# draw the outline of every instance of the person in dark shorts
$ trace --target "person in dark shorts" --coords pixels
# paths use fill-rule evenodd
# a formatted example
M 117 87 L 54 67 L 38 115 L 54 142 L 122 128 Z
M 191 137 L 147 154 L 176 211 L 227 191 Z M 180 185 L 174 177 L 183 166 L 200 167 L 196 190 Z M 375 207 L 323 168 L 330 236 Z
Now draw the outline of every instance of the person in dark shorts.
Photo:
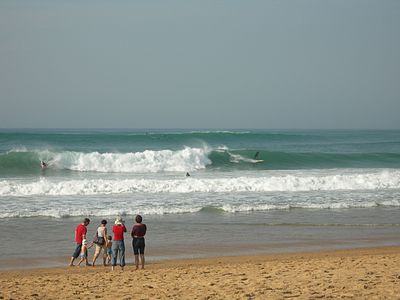
M 77 225 L 76 229 L 75 230 L 75 237 L 76 247 L 74 252 L 72 255 L 69 266 L 74 266 L 74 260 L 80 256 L 82 245 L 83 240 L 86 239 L 87 229 L 88 224 L 89 226 L 90 220 L 91 219 L 85 218 L 82 222 L 81 224 Z
M 139 267 L 139 254 L 140 256 L 140 260 L 142 268 L 143 269 L 144 269 L 145 259 L 144 255 L 145 245 L 145 239 L 144 237 L 146 233 L 147 229 L 146 225 L 142 223 L 142 217 L 138 214 L 135 219 L 136 223 L 133 227 L 132 230 L 131 234 L 132 238 L 133 238 L 132 243 L 135 259 L 136 271 Z

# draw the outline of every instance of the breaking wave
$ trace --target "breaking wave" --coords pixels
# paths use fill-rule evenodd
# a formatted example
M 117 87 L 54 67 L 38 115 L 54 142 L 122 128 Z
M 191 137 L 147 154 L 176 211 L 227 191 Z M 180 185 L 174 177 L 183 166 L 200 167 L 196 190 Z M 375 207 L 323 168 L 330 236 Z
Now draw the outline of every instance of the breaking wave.
M 99 179 L 65 180 L 59 181 L 43 178 L 39 180 L 25 183 L 14 180 L 6 180 L 0 181 L 0 196 L 7 196 L 16 197 L 38 195 L 51 195 L 55 196 L 66 195 L 92 195 L 142 193 L 192 193 L 196 192 L 209 193 L 266 192 L 292 192 L 307 191 L 366 190 L 400 189 L 400 170 L 385 170 L 373 172 L 365 173 L 306 175 L 297 174 L 277 175 L 255 177 L 245 176 L 222 178 L 203 178 L 165 179 L 136 178 L 132 179 Z
M 187 172 L 204 169 L 231 170 L 278 170 L 352 168 L 400 168 L 400 154 L 392 153 L 312 153 L 268 151 L 253 149 L 230 149 L 223 146 L 213 149 L 206 144 L 201 147 L 184 147 L 179 150 L 147 150 L 136 152 L 117 153 L 109 152 L 104 153 L 98 152 L 56 151 L 47 150 L 35 151 L 24 149 L 12 150 L 6 153 L 0 154 L 0 174 L 16 173 L 25 174 L 36 173 L 40 171 L 39 164 L 41 160 L 46 161 L 50 169 L 57 170 L 66 170 L 82 172 L 139 173 L 174 172 Z
M 192 171 L 204 168 L 211 163 L 208 154 L 210 151 L 207 147 L 201 148 L 192 148 L 186 147 L 181 150 L 174 151 L 170 150 L 160 150 L 156 151 L 150 150 L 146 150 L 142 152 L 118 153 L 106 153 L 92 152 L 88 153 L 68 151 L 58 152 L 46 151 L 11 151 L 0 156 L 0 165 L 4 171 L 6 169 L 17 170 L 17 169 L 29 171 L 38 170 L 39 162 L 43 160 L 48 163 L 49 168 L 53 169 L 62 170 L 102 172 L 140 173 L 171 172 L 175 171 L 179 172 Z

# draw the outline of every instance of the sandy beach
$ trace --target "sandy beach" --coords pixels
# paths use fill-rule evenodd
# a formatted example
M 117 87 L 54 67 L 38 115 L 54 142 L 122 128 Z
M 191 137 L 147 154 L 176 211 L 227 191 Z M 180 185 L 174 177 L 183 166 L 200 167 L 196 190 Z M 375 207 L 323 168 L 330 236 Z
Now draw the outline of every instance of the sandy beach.
M 375 248 L 257 256 L 225 257 L 190 260 L 174 260 L 148 264 L 145 270 L 135 271 L 133 265 L 128 265 L 124 271 L 101 267 L 75 267 L 6 271 L 0 272 L 0 299 L 177 299 L 280 299 L 289 298 L 308 299 L 331 298 L 366 299 L 400 299 L 400 247 L 381 247 Z

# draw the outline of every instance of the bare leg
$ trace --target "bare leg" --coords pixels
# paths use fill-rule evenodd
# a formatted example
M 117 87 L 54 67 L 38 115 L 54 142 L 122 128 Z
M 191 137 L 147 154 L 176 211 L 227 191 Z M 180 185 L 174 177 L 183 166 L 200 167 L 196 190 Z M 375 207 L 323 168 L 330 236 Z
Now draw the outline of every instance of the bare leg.
M 103 266 L 106 266 L 107 264 L 107 256 L 103 255 Z
M 140 254 L 140 258 L 142 267 L 142 269 L 144 269 L 145 261 L 145 259 L 144 254 Z
M 93 258 L 92 264 L 93 268 L 95 265 L 95 263 L 99 255 L 99 252 L 96 252 Z
M 139 255 L 135 255 L 135 259 L 136 271 L 139 267 Z
M 74 256 L 73 258 L 72 256 L 70 262 L 69 266 L 74 266 L 74 264 L 73 264 L 75 260 Z
M 77 265 L 80 266 L 81 263 L 85 260 L 83 256 L 78 263 Z

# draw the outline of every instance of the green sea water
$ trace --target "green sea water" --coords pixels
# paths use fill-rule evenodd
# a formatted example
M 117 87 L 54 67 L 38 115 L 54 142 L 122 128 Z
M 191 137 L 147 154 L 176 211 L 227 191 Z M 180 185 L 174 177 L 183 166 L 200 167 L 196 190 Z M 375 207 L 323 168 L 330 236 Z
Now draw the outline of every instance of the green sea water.
M 23 176 L 38 173 L 38 161 L 43 160 L 52 164 L 52 170 L 62 171 L 125 172 L 148 172 L 140 166 L 146 162 L 159 164 L 151 172 L 175 171 L 216 170 L 232 171 L 237 170 L 260 170 L 348 168 L 400 168 L 400 132 L 395 130 L 387 131 L 355 131 L 301 130 L 263 131 L 259 130 L 247 131 L 243 130 L 231 131 L 128 130 L 1 130 L 0 135 L 0 174 L 4 176 L 11 174 Z M 118 162 L 123 155 L 132 154 L 131 160 L 123 163 L 131 165 L 119 168 L 105 165 L 105 155 L 114 155 L 113 160 L 107 163 Z M 185 156 L 177 156 L 175 162 L 172 154 L 189 148 Z M 170 158 L 162 155 L 164 149 L 172 152 Z M 89 158 L 89 154 L 99 154 L 97 158 L 93 157 Z M 200 149 L 197 154 L 189 149 Z M 168 166 L 163 165 L 164 160 L 168 160 Z
M 0 133 L 0 220 L 8 225 L 1 231 L 0 264 L 4 267 L 15 267 L 10 258 L 17 259 L 27 266 L 34 260 L 36 265 L 63 265 L 74 248 L 73 235 L 75 226 L 84 217 L 90 217 L 93 221 L 88 234 L 93 234 L 99 221 L 105 217 L 111 224 L 116 216 L 123 216 L 130 227 L 136 214 L 142 214 L 149 229 L 147 244 L 149 260 L 260 253 L 283 252 L 400 244 L 400 130 L 154 130 L 106 129 L 86 130 L 2 129 Z M 43 160 L 49 165 L 44 170 L 39 166 Z

